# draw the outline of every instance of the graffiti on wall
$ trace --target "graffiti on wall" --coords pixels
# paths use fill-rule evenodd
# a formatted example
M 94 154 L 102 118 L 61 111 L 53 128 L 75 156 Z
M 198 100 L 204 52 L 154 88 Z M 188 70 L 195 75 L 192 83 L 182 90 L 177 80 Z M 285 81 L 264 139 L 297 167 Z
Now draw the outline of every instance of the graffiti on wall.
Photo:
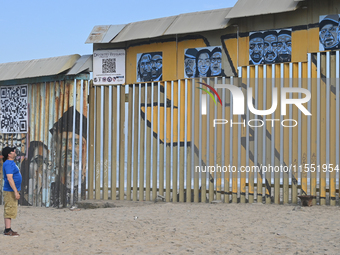
M 74 180 L 78 180 L 80 166 L 81 168 L 81 193 L 85 194 L 86 162 L 86 148 L 87 142 L 86 138 L 87 134 L 87 118 L 83 115 L 81 119 L 80 113 L 76 110 L 75 119 L 75 126 L 73 126 L 74 107 L 72 105 L 53 126 L 50 131 L 54 145 L 52 149 L 52 153 L 55 164 L 51 174 L 51 206 L 58 206 L 60 203 L 59 198 L 60 197 L 53 195 L 59 193 L 55 191 L 61 188 L 66 196 L 66 203 L 70 204 L 71 190 L 73 187 L 74 201 L 78 201 L 78 182 L 72 186 L 71 180 L 72 166 L 74 169 Z M 73 148 L 73 140 L 75 145 Z M 74 157 L 74 164 L 72 158 L 72 157 Z M 80 150 L 80 144 L 82 148 Z
M 187 78 L 202 77 L 225 76 L 224 72 L 222 68 L 222 46 L 214 46 L 216 47 L 192 48 L 185 49 L 184 56 L 184 77 Z
M 337 14 L 333 15 L 328 15 L 320 16 L 319 21 L 319 49 L 320 51 L 329 50 L 339 49 L 340 36 L 339 31 L 339 16 L 340 15 Z
M 253 32 L 249 33 L 249 65 L 269 64 L 289 62 L 291 61 L 291 51 L 292 47 L 291 42 L 291 29 L 284 29 L 280 30 L 273 30 L 261 32 Z
M 159 81 L 163 80 L 162 79 L 163 72 L 162 71 L 162 65 L 163 59 L 162 52 L 153 52 L 149 53 L 141 53 L 137 54 L 137 82 Z
M 27 101 L 27 85 L 17 85 L 13 86 L 2 86 L 0 90 L 1 90 L 0 107 L 1 110 L 0 115 L 0 133 L 27 133 L 28 129 L 27 120 L 28 122 Z
M 87 130 L 87 105 L 86 103 L 88 86 L 86 81 L 76 80 L 56 81 L 58 82 L 29 84 L 27 91 L 28 114 L 27 133 L 0 133 L 0 150 L 7 146 L 16 147 L 18 156 L 15 162 L 20 169 L 23 179 L 21 197 L 19 201 L 20 205 L 26 205 L 62 207 L 69 206 L 73 202 L 85 197 L 86 187 L 86 162 Z M 0 204 L 2 198 L 1 194 L 2 184 L 2 174 L 0 180 Z M 2 160 L 0 161 L 0 175 L 1 171 Z M 69 92 L 76 90 L 76 93 Z M 73 106 L 72 102 L 76 102 Z

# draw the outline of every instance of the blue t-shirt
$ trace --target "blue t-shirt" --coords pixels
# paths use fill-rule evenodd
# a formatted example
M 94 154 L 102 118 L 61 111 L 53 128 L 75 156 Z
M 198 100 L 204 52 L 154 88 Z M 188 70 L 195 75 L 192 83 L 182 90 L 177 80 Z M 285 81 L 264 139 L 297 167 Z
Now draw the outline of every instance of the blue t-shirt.
M 3 190 L 13 192 L 13 190 L 10 185 L 7 178 L 7 174 L 13 174 L 13 179 L 18 192 L 19 191 L 21 190 L 21 186 L 22 178 L 21 174 L 18 168 L 13 160 L 6 160 L 3 164 L 3 171 L 4 185 Z

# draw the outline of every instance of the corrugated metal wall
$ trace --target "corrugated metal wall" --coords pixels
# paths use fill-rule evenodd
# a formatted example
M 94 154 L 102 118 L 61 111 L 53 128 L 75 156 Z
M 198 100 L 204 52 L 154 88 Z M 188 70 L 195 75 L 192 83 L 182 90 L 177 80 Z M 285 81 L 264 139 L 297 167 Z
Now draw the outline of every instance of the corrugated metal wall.
M 226 202 L 297 203 L 297 195 L 315 195 L 314 203 L 335 205 L 338 201 L 339 185 L 339 80 L 340 60 L 338 52 L 309 54 L 307 62 L 242 67 L 238 69 L 240 78 L 221 78 L 194 80 L 181 80 L 108 87 L 90 87 L 90 116 L 91 120 L 88 186 L 88 199 L 101 199 L 154 200 L 159 195 L 164 196 L 166 201 L 186 201 L 205 202 L 217 199 Z M 300 87 L 309 90 L 312 96 L 311 100 L 303 105 L 313 114 L 307 117 L 294 105 L 287 106 L 287 115 L 281 116 L 280 97 L 278 95 L 278 108 L 273 114 L 266 116 L 256 116 L 246 109 L 245 115 L 233 115 L 232 95 L 228 89 L 216 89 L 222 100 L 222 106 L 216 104 L 207 96 L 207 115 L 201 115 L 202 95 L 199 80 L 211 85 L 228 83 L 240 86 L 245 96 L 249 87 L 253 88 L 253 102 L 255 109 L 269 109 L 272 104 L 272 88 L 276 87 L 280 96 L 282 87 Z M 226 125 L 213 126 L 213 119 L 225 119 L 230 122 Z M 221 166 L 221 173 L 205 166 Z M 251 125 L 238 124 L 230 126 L 231 121 L 241 123 L 250 121 Z M 299 124 L 294 128 L 294 122 L 287 119 L 294 119 Z M 223 171 L 223 166 L 232 166 L 227 171 Z M 293 92 L 292 98 L 302 96 Z M 264 123 L 261 127 L 251 127 Z
M 25 134 L 0 134 L 1 144 L 0 150 L 6 146 L 16 146 L 19 152 L 16 163 L 20 169 L 23 178 L 20 203 L 23 205 L 48 206 L 60 207 L 67 206 L 85 197 L 87 140 L 87 110 L 88 80 L 72 80 L 28 84 L 29 133 Z M 0 184 L 3 185 L 3 177 L 1 172 L 0 179 Z M 2 161 L 0 163 L 0 171 L 2 171 Z

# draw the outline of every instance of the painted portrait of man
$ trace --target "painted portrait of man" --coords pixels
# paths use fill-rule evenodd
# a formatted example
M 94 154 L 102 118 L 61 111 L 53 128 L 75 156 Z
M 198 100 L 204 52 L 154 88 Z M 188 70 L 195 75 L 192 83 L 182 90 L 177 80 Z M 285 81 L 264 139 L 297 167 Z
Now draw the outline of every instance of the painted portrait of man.
M 72 183 L 71 185 L 72 165 L 74 168 L 74 183 L 73 187 L 74 201 L 78 201 L 78 177 L 81 178 L 81 195 L 84 196 L 86 184 L 86 148 L 87 142 L 86 138 L 87 132 L 87 119 L 84 115 L 80 117 L 80 113 L 76 110 L 75 129 L 73 129 L 73 117 L 74 107 L 72 106 L 67 110 L 59 120 L 55 123 L 50 131 L 51 132 L 54 145 L 54 154 L 56 159 L 60 159 L 55 164 L 56 174 L 55 183 L 51 187 L 51 201 L 52 205 L 57 206 L 63 203 L 55 195 L 60 187 L 64 189 L 62 192 L 66 193 L 67 201 L 63 201 L 68 205 L 70 202 L 71 191 Z M 81 176 L 79 176 L 79 168 L 81 162 Z M 80 134 L 80 126 L 82 126 L 82 134 Z M 74 153 L 74 162 L 72 162 L 72 156 Z M 75 142 L 73 147 L 73 137 Z M 60 179 L 61 184 L 57 183 Z
M 190 49 L 186 49 L 185 53 L 184 64 L 185 78 L 194 78 L 196 73 L 196 56 L 198 51 L 194 48 L 188 48 Z
M 259 32 L 255 32 L 257 33 L 252 33 L 249 37 L 249 64 L 254 65 L 263 64 L 264 60 L 263 61 L 264 45 L 263 34 Z
M 49 187 L 42 187 L 43 172 L 47 172 L 47 177 L 50 178 L 51 168 L 52 165 L 49 159 L 49 150 L 47 146 L 43 142 L 39 141 L 31 141 L 29 145 L 28 152 L 28 157 L 22 162 L 21 166 L 21 171 L 23 179 L 22 186 L 22 196 L 21 205 L 32 205 L 33 201 L 40 201 L 44 207 L 48 205 L 45 202 L 49 193 Z
M 338 49 L 339 47 L 339 16 L 337 15 L 327 15 L 325 18 L 320 21 L 319 26 L 319 35 L 320 47 L 320 51 Z
M 278 52 L 278 43 L 277 32 L 275 31 L 268 31 L 263 34 L 264 42 L 264 48 L 263 52 L 264 63 L 267 64 L 273 64 L 277 60 Z
M 151 75 L 152 81 L 161 81 L 162 79 L 162 54 L 161 52 L 157 52 L 152 54 L 151 63 Z
M 141 55 L 137 65 L 137 82 L 144 82 L 151 81 L 151 54 L 147 53 L 146 53 L 141 54 Z
M 210 51 L 207 49 L 201 49 L 197 54 L 196 65 L 197 69 L 196 76 L 199 77 L 207 77 L 211 76 L 210 67 Z
M 291 31 L 287 30 L 281 30 L 278 34 L 278 49 L 277 47 L 278 53 L 277 62 L 290 62 L 291 60 L 291 53 L 292 49 L 291 38 Z
M 211 63 L 210 68 L 211 72 L 211 76 L 222 76 L 224 72 L 223 73 L 222 66 L 222 49 L 219 47 L 215 47 L 212 51 L 211 53 L 210 62 Z

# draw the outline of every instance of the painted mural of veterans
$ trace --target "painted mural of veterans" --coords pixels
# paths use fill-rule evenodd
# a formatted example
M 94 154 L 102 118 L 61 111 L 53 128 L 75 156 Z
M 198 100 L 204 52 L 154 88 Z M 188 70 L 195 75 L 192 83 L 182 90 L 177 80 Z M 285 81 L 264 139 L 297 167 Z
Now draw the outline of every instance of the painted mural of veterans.
M 254 65 L 263 64 L 264 62 L 263 56 L 264 52 L 264 45 L 263 34 L 259 32 L 255 33 L 252 33 L 249 37 L 249 55 L 250 61 L 249 59 L 249 64 Z
M 281 30 L 278 34 L 278 53 L 277 62 L 281 63 L 282 62 L 290 62 L 291 60 L 291 53 L 292 49 L 291 42 L 291 31 L 287 30 Z
M 76 120 L 75 130 L 73 130 L 73 115 L 74 107 L 72 106 L 67 110 L 59 120 L 55 123 L 50 131 L 52 134 L 54 146 L 53 150 L 54 150 L 53 154 L 56 159 L 60 158 L 60 162 L 55 162 L 55 182 L 51 182 L 51 206 L 66 206 L 70 204 L 71 190 L 71 177 L 73 161 L 72 160 L 72 153 L 74 153 L 74 185 L 73 187 L 74 201 L 78 201 L 78 177 L 81 178 L 81 196 L 85 197 L 86 179 L 86 148 L 87 142 L 86 138 L 87 132 L 87 119 L 83 114 L 82 118 L 77 110 L 76 113 Z M 55 196 L 60 191 L 62 195 L 59 197 L 67 197 L 66 201 L 60 201 L 60 198 Z M 80 160 L 82 164 L 81 175 L 79 177 L 79 164 Z M 80 136 L 80 125 L 82 125 L 82 136 Z M 73 148 L 73 134 L 75 137 L 75 145 Z M 82 153 L 82 157 L 80 159 L 80 149 Z M 80 148 L 80 140 L 81 142 L 82 148 Z M 62 183 L 58 183 L 60 179 Z
M 207 49 L 201 49 L 197 54 L 196 64 L 197 72 L 196 71 L 197 77 L 209 77 L 211 76 L 210 65 L 211 64 L 210 60 L 210 56 L 211 52 Z
M 192 78 L 196 77 L 198 78 L 203 77 L 201 78 L 208 77 L 225 76 L 224 70 L 222 68 L 222 46 L 211 46 L 213 47 L 195 48 L 190 48 L 185 50 L 184 55 L 184 78 Z
M 162 81 L 162 71 L 163 63 L 162 52 L 150 52 L 152 53 L 147 53 L 137 54 L 137 59 L 139 58 L 138 62 L 137 63 L 137 82 Z
M 210 66 L 211 72 L 211 76 L 224 76 L 224 72 L 222 69 L 222 50 L 220 47 L 216 47 L 212 50 L 210 60 L 211 65 Z
M 140 58 L 137 65 L 137 70 L 138 68 L 137 75 L 137 82 L 142 82 L 151 81 L 151 54 L 147 53 L 143 53 Z
M 153 53 L 152 56 L 153 54 L 151 61 L 151 80 L 154 81 L 161 81 L 162 79 L 162 53 L 160 52 L 158 53 Z
M 276 62 L 278 55 L 278 41 L 277 32 L 275 31 L 268 31 L 263 34 L 264 42 L 264 48 L 263 53 L 264 63 L 267 64 L 272 64 Z
M 50 177 L 51 167 L 52 166 L 51 161 L 48 160 L 49 156 L 49 150 L 46 144 L 40 141 L 31 141 L 29 145 L 28 152 L 28 157 L 22 162 L 21 169 L 23 177 L 23 181 L 22 185 L 23 195 L 21 202 L 22 205 L 32 205 L 31 201 L 42 201 L 42 205 L 46 206 L 45 202 L 49 193 L 49 187 L 41 187 L 43 176 L 44 171 L 47 171 L 47 176 Z M 38 195 L 37 200 L 32 197 L 34 196 Z
M 331 50 L 338 49 L 339 47 L 339 16 L 337 15 L 327 15 L 319 24 L 319 35 L 320 47 L 320 51 L 327 50 Z
M 196 74 L 196 56 L 198 51 L 194 48 L 190 48 L 192 49 L 187 49 L 185 52 L 185 58 L 184 62 L 185 66 L 185 78 L 194 78 Z

